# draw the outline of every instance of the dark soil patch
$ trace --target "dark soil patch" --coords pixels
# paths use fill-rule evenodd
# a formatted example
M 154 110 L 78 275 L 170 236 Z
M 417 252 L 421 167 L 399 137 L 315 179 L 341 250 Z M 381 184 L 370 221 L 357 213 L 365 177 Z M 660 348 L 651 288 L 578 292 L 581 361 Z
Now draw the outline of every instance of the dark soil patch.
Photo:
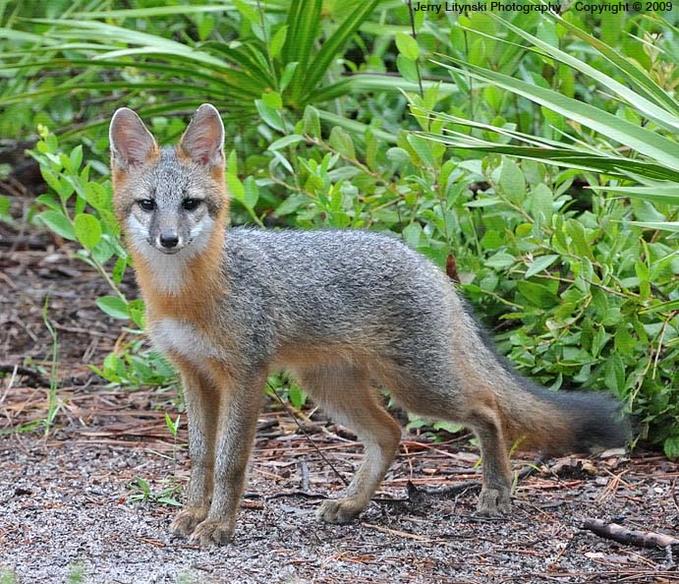
M 10 239 L 18 234 L 5 230 L 0 255 L 0 363 L 4 372 L 0 389 L 0 580 L 4 570 L 15 574 L 19 582 L 65 582 L 69 573 L 82 571 L 85 583 L 187 582 L 411 582 L 415 583 L 588 582 L 679 582 L 674 559 L 667 551 L 623 546 L 581 530 L 584 518 L 597 517 L 630 527 L 675 534 L 679 525 L 679 504 L 675 488 L 679 466 L 651 453 L 628 457 L 619 452 L 587 459 L 574 457 L 541 463 L 517 483 L 512 516 L 492 522 L 475 517 L 478 454 L 461 437 L 434 444 L 427 435 L 405 435 L 398 458 L 374 501 L 354 526 L 329 526 L 314 519 L 314 508 L 322 498 L 339 494 L 341 482 L 287 414 L 274 401 L 262 415 L 247 490 L 233 545 L 221 549 L 201 550 L 169 535 L 168 528 L 174 509 L 157 498 L 175 499 L 188 476 L 184 419 L 176 443 L 165 425 L 165 413 L 177 417 L 172 392 L 128 391 L 107 387 L 86 366 L 98 362 L 122 340 L 120 322 L 107 319 L 94 305 L 96 296 L 107 292 L 106 285 L 85 265 L 67 257 L 69 249 L 37 233 L 30 236 L 51 246 L 45 250 L 12 248 Z M 361 447 L 346 433 L 310 410 L 301 414 L 303 425 L 331 464 L 347 478 L 359 462 Z M 59 335 L 59 412 L 48 438 L 43 438 L 40 423 L 47 413 L 47 389 L 52 341 L 41 316 L 46 295 L 50 295 L 49 316 Z M 527 454 L 513 462 L 516 471 L 524 471 L 534 458 Z M 147 482 L 151 491 L 144 501 L 135 501 L 141 493 L 138 478 Z M 452 493 L 448 487 L 462 485 Z

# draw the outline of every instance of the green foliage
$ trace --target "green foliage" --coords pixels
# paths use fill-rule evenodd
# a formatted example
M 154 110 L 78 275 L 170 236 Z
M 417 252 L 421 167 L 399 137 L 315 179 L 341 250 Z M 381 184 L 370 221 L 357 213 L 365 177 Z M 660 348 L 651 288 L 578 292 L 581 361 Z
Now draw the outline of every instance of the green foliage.
M 147 480 L 138 477 L 129 485 L 130 493 L 128 500 L 135 503 L 148 503 L 164 505 L 175 507 L 180 507 L 181 503 L 177 500 L 180 490 L 179 485 L 173 484 L 163 487 L 161 490 L 155 491 Z
M 295 409 L 301 409 L 307 401 L 307 395 L 287 374 L 283 373 L 270 376 L 266 386 L 266 393 L 275 398 L 275 394 L 289 402 Z
M 106 314 L 144 329 L 143 304 L 120 293 L 120 283 L 129 263 L 112 210 L 110 182 L 107 177 L 105 124 L 115 104 L 136 106 L 163 144 L 175 141 L 186 121 L 173 113 L 188 113 L 208 99 L 224 112 L 228 138 L 227 185 L 233 201 L 233 222 L 270 226 L 358 228 L 392 232 L 442 267 L 454 256 L 464 292 L 494 332 L 501 350 L 526 374 L 555 389 L 568 385 L 613 391 L 637 417 L 639 436 L 664 447 L 667 456 L 679 456 L 679 252 L 676 231 L 679 186 L 676 22 L 651 15 L 598 20 L 569 10 L 563 16 L 415 13 L 416 39 L 412 37 L 407 5 L 385 3 L 276 2 L 151 7 L 132 1 L 129 9 L 88 12 L 78 2 L 63 14 L 37 7 L 24 16 L 40 20 L 5 19 L 0 32 L 9 48 L 0 59 L 0 74 L 13 81 L 2 87 L 0 128 L 12 132 L 42 124 L 69 127 L 59 138 L 43 129 L 33 151 L 48 189 L 37 199 L 34 219 L 79 247 L 78 256 L 99 271 L 112 290 L 96 302 Z M 136 339 L 93 370 L 112 383 L 134 386 L 172 384 L 174 379 L 167 363 Z M 275 376 L 268 387 L 300 409 L 307 396 L 285 376 Z M 143 500 L 153 499 L 150 486 L 139 483 L 136 494 Z M 0 218 L 9 206 L 0 198 Z
M 532 80 L 523 80 L 455 58 L 448 58 L 455 65 L 439 64 L 530 100 L 549 110 L 548 120 L 560 129 L 557 140 L 516 131 L 516 125 L 495 121 L 490 124 L 414 104 L 413 111 L 420 118 L 449 124 L 452 128 L 427 128 L 425 135 L 439 143 L 477 153 L 504 154 L 579 170 L 594 193 L 612 192 L 633 200 L 592 196 L 591 208 L 576 216 L 568 213 L 569 201 L 554 195 L 563 190 L 560 184 L 545 185 L 544 178 L 527 194 L 518 164 L 503 160 L 496 189 L 475 203 L 480 207 L 508 206 L 525 217 L 510 240 L 505 233 L 496 239 L 498 250 L 485 265 L 505 273 L 500 285 L 513 288 L 515 312 L 508 317 L 523 320 L 523 329 L 505 335 L 513 359 L 536 374 L 551 373 L 547 379 L 560 386 L 564 378 L 593 387 L 606 387 L 627 401 L 630 411 L 643 412 L 641 435 L 646 437 L 650 426 L 654 440 L 662 442 L 668 456 L 676 456 L 679 437 L 676 381 L 679 352 L 679 294 L 677 288 L 679 261 L 676 238 L 663 236 L 658 230 L 678 232 L 679 174 L 678 146 L 674 138 L 679 127 L 679 101 L 658 83 L 667 79 L 640 70 L 635 62 L 621 57 L 615 50 L 569 21 L 554 15 L 545 18 L 548 24 L 559 24 L 608 60 L 609 73 L 559 48 L 559 41 L 551 43 L 499 18 L 492 19 L 503 29 L 524 40 L 545 64 L 558 62 L 591 78 L 619 98 L 612 113 L 610 102 L 587 103 Z M 491 279 L 491 286 L 472 283 L 466 288 L 474 295 L 495 293 L 498 285 Z M 513 287 L 510 274 L 522 270 L 517 261 L 529 267 Z M 483 36 L 501 44 L 508 40 L 498 32 Z M 516 236 L 529 235 L 537 239 L 515 246 Z M 654 231 L 648 236 L 631 226 L 645 227 Z M 679 64 L 674 51 L 668 54 L 672 66 Z M 561 174 L 573 179 L 573 170 Z
M 18 75 L 14 85 L 0 100 L 3 106 L 15 106 L 25 100 L 62 99 L 82 93 L 103 94 L 119 88 L 125 93 L 151 89 L 156 97 L 152 103 L 140 99 L 138 110 L 142 116 L 187 111 L 187 106 L 209 100 L 226 113 L 226 117 L 239 123 L 258 114 L 265 123 L 281 133 L 286 131 L 286 112 L 302 111 L 307 104 L 322 104 L 342 96 L 378 89 L 395 92 L 403 85 L 399 79 L 374 79 L 371 74 L 356 71 L 350 76 L 344 76 L 343 54 L 359 29 L 371 16 L 377 20 L 386 13 L 379 0 L 353 1 L 325 12 L 326 26 L 318 26 L 323 4 L 320 0 L 259 3 L 239 2 L 217 5 L 189 6 L 181 13 L 194 23 L 181 22 L 173 39 L 159 23 L 178 15 L 177 6 L 91 11 L 83 5 L 56 17 L 28 7 L 20 14 L 43 33 L 37 36 L 24 31 L 28 24 L 18 19 L 10 19 L 11 26 L 0 27 L 0 35 L 17 47 L 4 56 L 0 73 Z M 55 83 L 53 78 L 34 83 L 29 74 L 37 67 L 57 73 L 65 69 L 79 71 L 74 82 Z M 399 32 L 399 42 L 410 42 L 408 55 L 413 53 L 412 38 Z M 102 76 L 114 75 L 115 81 L 101 81 Z M 35 56 L 26 60 L 26 49 Z
M 175 440 L 176 440 L 179 429 L 181 416 L 179 414 L 174 421 L 166 412 L 165 419 L 166 426 Z
M 45 436 L 48 435 L 55 418 L 61 407 L 58 397 L 58 361 L 59 345 L 58 336 L 48 316 L 49 301 L 49 297 L 46 297 L 43 309 L 42 316 L 45 326 L 48 330 L 52 341 L 51 361 L 50 376 L 49 374 L 50 385 L 48 393 L 48 409 L 47 414 L 43 422 L 45 429 Z
M 96 301 L 100 308 L 115 318 L 130 318 L 137 326 L 142 326 L 143 306 L 138 302 L 127 302 L 119 287 L 128 265 L 128 256 L 120 239 L 120 228 L 113 212 L 111 184 L 109 180 L 90 179 L 91 164 L 82 165 L 83 155 L 81 145 L 74 147 L 68 154 L 60 149 L 57 137 L 42 126 L 38 128 L 42 139 L 37 142 L 34 150 L 28 152 L 39 164 L 41 173 L 49 190 L 37 197 L 36 201 L 42 209 L 35 218 L 64 239 L 78 242 L 83 247 L 77 251 L 77 257 L 97 270 L 108 283 L 115 295 L 101 297 Z
M 78 562 L 69 566 L 68 579 L 68 584 L 81 584 L 85 582 L 86 572 L 85 568 L 82 563 Z
M 135 340 L 116 352 L 111 353 L 105 358 L 101 367 L 91 365 L 91 369 L 102 378 L 116 385 L 136 387 L 152 385 L 159 386 L 165 386 L 174 383 L 175 376 L 172 368 L 163 356 L 157 352 L 144 349 L 142 340 Z

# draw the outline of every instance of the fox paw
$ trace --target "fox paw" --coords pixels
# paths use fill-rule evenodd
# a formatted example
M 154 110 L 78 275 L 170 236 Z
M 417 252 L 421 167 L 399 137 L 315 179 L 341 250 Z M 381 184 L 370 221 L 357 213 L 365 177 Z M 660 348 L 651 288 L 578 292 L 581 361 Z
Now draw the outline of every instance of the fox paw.
M 353 498 L 342 498 L 344 499 L 327 500 L 322 503 L 317 510 L 316 514 L 317 518 L 329 523 L 342 524 L 350 522 L 360 514 L 365 505 Z
M 510 496 L 510 489 L 506 487 L 483 487 L 479 497 L 477 508 L 477 514 L 480 516 L 491 517 L 509 513 L 511 505 Z
M 234 528 L 233 524 L 222 521 L 208 519 L 199 524 L 194 530 L 190 538 L 190 543 L 198 544 L 202 547 L 218 546 L 227 544 L 231 539 L 233 534 Z
M 173 534 L 187 536 L 191 534 L 199 523 L 200 523 L 207 517 L 207 508 L 186 508 L 179 512 L 175 517 L 171 525 L 170 529 Z

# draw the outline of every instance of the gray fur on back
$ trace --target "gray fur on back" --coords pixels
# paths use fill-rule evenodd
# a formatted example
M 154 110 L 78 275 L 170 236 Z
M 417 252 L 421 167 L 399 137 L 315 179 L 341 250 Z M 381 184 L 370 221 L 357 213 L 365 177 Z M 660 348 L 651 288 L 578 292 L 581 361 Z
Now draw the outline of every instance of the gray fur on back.
M 270 231 L 241 228 L 226 231 L 224 273 L 230 292 L 228 297 L 229 311 L 237 310 L 242 316 L 237 321 L 258 314 L 261 335 L 252 341 L 259 345 L 259 356 L 270 355 L 284 344 L 312 345 L 321 344 L 354 345 L 392 360 L 395 365 L 427 373 L 426 384 L 450 384 L 451 297 L 454 293 L 451 282 L 435 265 L 391 236 L 361 231 Z

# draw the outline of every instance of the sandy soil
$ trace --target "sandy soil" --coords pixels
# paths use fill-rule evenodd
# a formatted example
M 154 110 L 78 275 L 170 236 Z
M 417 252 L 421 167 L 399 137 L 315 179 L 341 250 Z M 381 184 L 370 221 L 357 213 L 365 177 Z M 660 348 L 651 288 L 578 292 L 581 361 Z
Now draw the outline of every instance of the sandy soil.
M 317 522 L 313 510 L 322 498 L 340 493 L 341 482 L 284 410 L 273 401 L 262 414 L 247 492 L 233 544 L 222 549 L 201 550 L 167 533 L 177 499 L 188 475 L 184 423 L 175 442 L 165 425 L 164 414 L 178 415 L 172 391 L 146 390 L 134 392 L 108 387 L 85 366 L 97 362 L 120 341 L 121 323 L 103 317 L 92 300 L 107 290 L 96 274 L 68 256 L 70 251 L 44 234 L 30 234 L 30 245 L 11 245 L 15 232 L 0 232 L 0 391 L 0 581 L 112 583 L 321 582 L 497 583 L 508 582 L 679 582 L 675 560 L 667 550 L 637 548 L 605 540 L 581 528 L 585 518 L 592 517 L 675 535 L 679 526 L 678 495 L 675 488 L 679 466 L 654 453 L 638 453 L 631 458 L 616 452 L 599 458 L 566 458 L 537 464 L 530 475 L 525 471 L 536 455 L 528 453 L 513 463 L 523 477 L 517 484 L 512 516 L 490 521 L 475 517 L 478 455 L 465 436 L 451 435 L 438 444 L 426 433 L 405 434 L 400 453 L 375 500 L 356 524 L 336 527 Z M 360 459 L 360 447 L 346 431 L 331 424 L 320 413 L 307 409 L 299 415 L 315 443 L 342 475 L 348 478 Z M 51 341 L 41 315 L 46 295 L 50 298 L 49 315 L 59 334 L 59 413 L 48 436 L 44 437 Z M 150 493 L 139 501 L 138 479 L 148 482 Z

